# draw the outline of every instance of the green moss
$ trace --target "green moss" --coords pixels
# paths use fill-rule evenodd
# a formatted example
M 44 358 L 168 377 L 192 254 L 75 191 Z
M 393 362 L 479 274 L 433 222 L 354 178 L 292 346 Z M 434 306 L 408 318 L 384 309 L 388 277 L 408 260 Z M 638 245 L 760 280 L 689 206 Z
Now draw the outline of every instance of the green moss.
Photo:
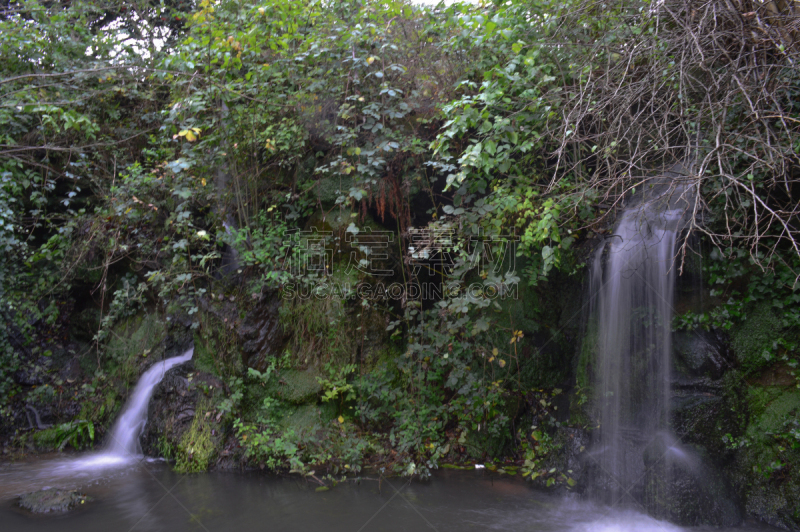
M 191 426 L 184 434 L 175 451 L 176 459 L 175 470 L 181 473 L 194 473 L 206 471 L 217 451 L 215 442 L 212 436 L 210 424 L 206 420 L 204 414 L 209 407 L 207 401 L 203 401 L 197 405 L 196 413 Z
M 163 322 L 158 314 L 141 314 L 122 320 L 113 327 L 109 335 L 109 340 L 105 348 L 108 359 L 109 370 L 116 373 L 125 383 L 132 384 L 138 377 L 140 363 L 144 356 L 154 358 L 163 355 L 163 341 L 166 335 L 166 331 Z
M 781 322 L 771 309 L 771 302 L 763 301 L 754 307 L 747 315 L 741 326 L 733 329 L 732 333 L 731 346 L 742 369 L 747 372 L 760 369 L 771 363 L 771 353 L 774 341 L 780 337 L 781 331 Z
M 320 392 L 322 391 L 322 387 L 317 379 L 321 374 L 313 367 L 305 371 L 295 370 L 282 370 L 278 379 L 273 378 L 267 388 L 267 393 L 272 396 L 292 404 L 316 403 Z
M 242 358 L 239 350 L 237 332 L 211 313 L 202 313 L 199 317 L 200 326 L 195 332 L 193 336 L 194 353 L 193 360 L 197 370 L 223 377 L 227 375 L 236 375 L 242 373 Z
M 770 435 L 782 432 L 786 421 L 794 412 L 800 411 L 800 390 L 785 390 L 763 387 L 752 387 L 751 392 L 751 415 L 754 417 L 747 430 L 748 437 L 754 440 L 762 440 Z
M 280 312 L 281 323 L 286 331 L 292 334 L 289 349 L 297 366 L 304 366 L 319 364 L 323 362 L 348 363 L 352 362 L 356 352 L 358 336 L 354 325 L 346 314 L 345 301 L 334 298 L 313 298 L 306 300 L 295 300 L 282 306 Z
M 320 406 L 316 405 L 300 405 L 289 408 L 280 419 L 279 423 L 279 427 L 284 430 L 293 430 L 298 434 L 307 434 L 316 428 L 328 424 L 334 417 L 334 411 L 324 405 Z

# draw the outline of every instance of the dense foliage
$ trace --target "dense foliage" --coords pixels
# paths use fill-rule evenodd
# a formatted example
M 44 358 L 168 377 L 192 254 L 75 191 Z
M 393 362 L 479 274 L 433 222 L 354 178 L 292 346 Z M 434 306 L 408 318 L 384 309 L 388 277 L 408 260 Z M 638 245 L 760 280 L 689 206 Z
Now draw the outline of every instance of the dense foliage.
M 751 279 L 748 290 L 790 305 L 797 304 L 800 124 L 797 23 L 794 4 L 697 0 L 593 2 L 516 1 L 422 7 L 406 1 L 302 0 L 101 3 L 87 2 L 46 3 L 33 0 L 3 4 L 0 20 L 0 314 L 8 325 L 0 331 L 0 395 L 7 404 L 24 389 L 12 377 L 27 364 L 20 356 L 44 354 L 61 329 L 65 305 L 98 306 L 101 312 L 89 346 L 97 363 L 92 392 L 110 371 L 132 371 L 107 348 L 113 327 L 141 311 L 181 312 L 195 330 L 203 328 L 200 309 L 223 291 L 244 310 L 290 283 L 318 283 L 318 272 L 289 266 L 302 258 L 296 230 L 331 230 L 329 246 L 372 229 L 392 231 L 394 238 L 386 258 L 395 280 L 413 283 L 422 268 L 450 289 L 435 302 L 402 301 L 381 305 L 366 299 L 299 311 L 294 316 L 296 358 L 244 372 L 230 349 L 220 350 L 215 369 L 231 390 L 218 407 L 254 461 L 308 472 L 323 463 L 354 470 L 367 453 L 396 452 L 384 461 L 409 474 L 425 470 L 478 434 L 502 447 L 517 440 L 513 421 L 523 410 L 536 423 L 556 424 L 548 402 L 557 381 L 544 393 L 540 371 L 525 370 L 522 328 L 489 292 L 511 290 L 522 279 L 533 295 L 558 274 L 579 283 L 583 257 L 578 246 L 607 229 L 614 214 L 635 191 L 671 177 L 670 186 L 688 182 L 691 230 L 704 234 L 720 260 L 735 258 L 739 285 L 759 268 L 776 273 Z M 278 381 L 281 370 L 309 365 L 302 342 L 326 346 L 317 365 L 330 364 L 320 383 L 337 425 L 327 433 L 286 431 L 279 422 L 285 406 L 250 392 Z M 377 310 L 388 316 L 390 357 L 366 369 L 356 364 L 353 340 L 340 335 L 347 313 L 357 313 L 362 323 Z M 465 243 L 476 237 L 503 233 L 519 239 L 520 270 L 481 269 Z M 443 249 L 454 261 L 444 265 L 421 261 L 414 230 L 425 227 L 454 236 Z M 524 443 L 529 473 L 551 443 L 539 431 Z M 729 320 L 745 299 L 717 309 Z M 354 283 L 376 280 L 373 274 L 355 269 Z M 789 360 L 796 347 L 786 339 L 778 351 Z M 686 315 L 684 322 L 709 323 L 710 316 Z M 482 252 L 496 258 L 503 248 L 494 242 Z M 346 268 L 348 257 L 332 261 L 335 275 Z M 370 263 L 371 250 L 361 247 L 360 266 Z M 77 427 L 93 427 L 88 410 Z M 317 311 L 319 323 L 301 321 Z

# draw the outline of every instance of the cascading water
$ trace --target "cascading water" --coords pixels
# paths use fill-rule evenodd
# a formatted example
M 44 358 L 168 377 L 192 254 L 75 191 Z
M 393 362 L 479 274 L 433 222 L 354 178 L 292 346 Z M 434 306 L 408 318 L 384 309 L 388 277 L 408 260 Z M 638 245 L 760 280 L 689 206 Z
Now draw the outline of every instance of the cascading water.
M 193 349 L 189 349 L 183 355 L 167 359 L 154 365 L 142 375 L 126 405 L 122 413 L 115 423 L 109 437 L 106 453 L 113 455 L 137 455 L 140 451 L 138 439 L 146 422 L 147 408 L 155 387 L 163 378 L 164 374 L 170 369 L 191 359 L 193 355 Z
M 677 235 L 683 227 L 688 203 L 681 197 L 689 188 L 674 180 L 671 185 L 664 185 L 659 192 L 651 191 L 623 211 L 612 236 L 596 252 L 590 279 L 591 317 L 588 333 L 593 342 L 594 399 L 600 424 L 592 457 L 595 463 L 596 484 L 602 499 L 612 504 L 626 503 L 639 498 L 645 470 L 645 448 L 655 440 L 669 441 L 667 429 L 670 379 L 671 323 L 676 267 L 674 263 Z
M 139 438 L 146 422 L 148 405 L 157 384 L 161 381 L 168 370 L 191 359 L 193 355 L 193 349 L 189 349 L 184 354 L 161 361 L 155 364 L 142 375 L 110 433 L 104 450 L 65 464 L 65 469 L 72 470 L 82 470 L 100 468 L 121 465 L 137 460 L 141 457 Z
M 0 500 L 9 495 L 15 496 L 26 491 L 36 490 L 45 487 L 60 487 L 71 489 L 79 478 L 81 482 L 88 482 L 137 470 L 133 466 L 143 458 L 138 440 L 146 422 L 148 405 L 155 388 L 168 370 L 191 359 L 193 355 L 193 348 L 181 355 L 157 362 L 143 374 L 111 431 L 104 449 L 97 452 L 92 452 L 79 457 L 34 462 L 13 471 L 0 467 Z

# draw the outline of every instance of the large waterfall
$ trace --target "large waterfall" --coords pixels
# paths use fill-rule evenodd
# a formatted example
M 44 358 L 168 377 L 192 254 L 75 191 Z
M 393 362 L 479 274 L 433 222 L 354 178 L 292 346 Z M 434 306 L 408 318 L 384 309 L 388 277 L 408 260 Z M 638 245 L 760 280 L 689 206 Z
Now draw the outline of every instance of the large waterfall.
M 603 499 L 612 504 L 631 502 L 640 498 L 645 472 L 645 449 L 656 441 L 662 442 L 656 448 L 681 452 L 673 446 L 667 429 L 670 379 L 671 325 L 676 268 L 676 240 L 687 214 L 687 203 L 682 196 L 688 189 L 674 181 L 650 190 L 622 212 L 613 233 L 596 252 L 590 278 L 591 318 L 588 332 L 593 353 L 594 402 L 599 423 L 592 454 L 597 478 L 596 486 Z M 658 456 L 657 461 L 669 460 L 670 456 Z

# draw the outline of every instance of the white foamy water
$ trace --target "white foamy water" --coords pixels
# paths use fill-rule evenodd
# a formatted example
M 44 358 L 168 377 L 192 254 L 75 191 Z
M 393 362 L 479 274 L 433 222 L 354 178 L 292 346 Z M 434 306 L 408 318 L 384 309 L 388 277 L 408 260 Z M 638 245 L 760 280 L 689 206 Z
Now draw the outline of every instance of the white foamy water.
M 597 448 L 603 450 L 595 459 L 601 471 L 610 477 L 611 500 L 630 502 L 632 489 L 643 477 L 645 469 L 642 457 L 645 446 L 666 430 L 669 412 L 671 329 L 676 268 L 674 260 L 678 235 L 684 226 L 689 207 L 683 196 L 691 188 L 675 180 L 664 190 L 657 187 L 641 200 L 623 211 L 611 237 L 596 252 L 591 273 L 590 287 L 595 358 L 595 401 L 599 408 L 600 427 Z M 601 499 L 607 498 L 609 493 L 605 489 L 599 494 Z
M 189 349 L 181 356 L 170 358 L 156 364 L 145 372 L 141 377 L 129 399 L 122 413 L 115 423 L 108 440 L 104 458 L 96 457 L 99 463 L 112 462 L 118 457 L 137 457 L 141 455 L 139 443 L 139 438 L 146 422 L 148 405 L 156 385 L 161 381 L 168 370 L 191 359 L 193 355 L 193 349 Z
M 168 370 L 191 359 L 193 355 L 193 348 L 182 355 L 164 360 L 155 364 L 142 375 L 111 431 L 104 449 L 78 457 L 38 460 L 7 465 L 0 468 L 0 499 L 47 486 L 60 487 L 69 487 L 78 482 L 118 475 L 142 461 L 155 461 L 142 455 L 139 440 L 147 419 L 148 405 L 157 384 L 161 381 Z

